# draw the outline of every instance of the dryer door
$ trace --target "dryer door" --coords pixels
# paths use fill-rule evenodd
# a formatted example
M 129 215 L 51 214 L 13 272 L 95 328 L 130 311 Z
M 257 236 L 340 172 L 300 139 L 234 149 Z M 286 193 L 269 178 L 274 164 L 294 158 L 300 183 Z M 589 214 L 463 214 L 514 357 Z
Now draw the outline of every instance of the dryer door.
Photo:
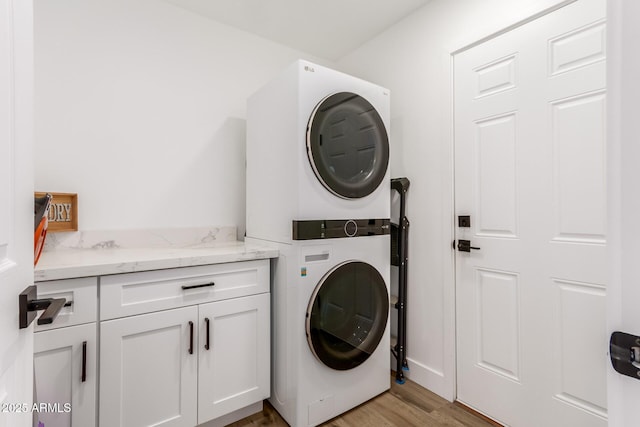
M 307 152 L 314 173 L 326 189 L 339 197 L 350 199 L 365 197 L 376 190 L 384 178 L 388 166 L 389 156 L 388 134 L 381 117 L 372 105 L 364 98 L 356 94 L 348 92 L 340 92 L 327 97 L 318 104 L 311 115 L 307 129 Z
M 389 305 L 388 291 L 383 278 L 377 270 L 369 264 L 358 261 L 348 261 L 335 267 L 324 276 L 315 289 L 307 309 L 306 328 L 308 343 L 315 357 L 329 367 L 338 370 L 346 370 L 354 368 L 363 363 L 376 349 L 384 334 L 388 319 Z

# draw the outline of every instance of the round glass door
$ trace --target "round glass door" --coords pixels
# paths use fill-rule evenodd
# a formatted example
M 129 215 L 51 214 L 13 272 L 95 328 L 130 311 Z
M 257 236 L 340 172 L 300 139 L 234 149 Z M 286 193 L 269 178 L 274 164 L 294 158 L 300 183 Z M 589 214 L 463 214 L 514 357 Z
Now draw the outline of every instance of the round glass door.
M 315 289 L 308 307 L 306 319 L 306 332 L 309 345 L 316 358 L 329 367 L 338 370 L 346 370 L 354 368 L 363 363 L 376 349 L 384 333 L 387 323 L 389 307 L 389 300 L 387 288 L 383 278 L 377 270 L 369 264 L 358 261 L 348 261 L 335 267 L 325 275 Z
M 356 94 L 348 92 L 341 92 L 327 97 L 318 104 L 311 115 L 307 129 L 307 151 L 310 162 L 316 176 L 327 189 L 337 196 L 349 199 L 365 197 L 376 190 L 384 178 L 389 160 L 389 147 L 387 131 L 379 114 L 367 100 Z

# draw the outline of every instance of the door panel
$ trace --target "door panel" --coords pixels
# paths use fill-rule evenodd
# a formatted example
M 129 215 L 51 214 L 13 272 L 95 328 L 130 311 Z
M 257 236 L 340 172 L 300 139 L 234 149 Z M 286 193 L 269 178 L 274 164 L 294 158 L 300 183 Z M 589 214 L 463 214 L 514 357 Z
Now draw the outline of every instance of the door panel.
M 553 163 L 554 167 L 553 181 L 554 185 L 555 235 L 553 240 L 571 243 L 605 243 L 606 225 L 605 158 L 605 117 L 606 111 L 604 90 L 597 92 L 552 102 Z
M 477 269 L 476 274 L 476 293 L 478 300 L 476 311 L 478 330 L 478 365 L 503 376 L 519 381 L 520 374 L 519 317 L 519 290 L 517 274 L 483 269 Z
M 602 346 L 600 338 L 606 334 L 605 313 L 605 287 L 597 284 L 583 283 L 556 279 L 552 279 L 556 294 L 554 321 L 555 325 L 554 332 L 555 344 L 553 348 L 556 387 L 555 398 L 602 416 L 606 416 L 606 378 L 602 375 L 585 375 L 585 372 L 602 373 L 604 358 L 596 351 L 581 352 L 577 358 L 576 350 L 581 348 L 594 349 Z
M 517 55 L 513 54 L 508 56 L 478 67 L 475 69 L 477 85 L 476 98 L 478 98 L 503 92 L 516 87 L 516 83 L 515 79 Z
M 478 197 L 476 209 L 478 221 L 477 235 L 500 237 L 517 237 L 516 168 L 516 145 L 515 134 L 517 118 L 516 113 L 512 112 L 504 115 L 483 120 L 477 122 L 477 148 L 475 169 L 477 174 L 475 179 L 477 186 L 476 193 Z
M 597 22 L 594 24 L 585 26 L 574 31 L 570 31 L 550 40 L 549 53 L 550 54 L 549 69 L 552 76 L 571 71 L 596 63 L 605 59 L 606 55 L 606 28 L 603 22 Z
M 458 399 L 507 425 L 528 426 L 606 425 L 606 395 L 605 390 L 606 342 L 605 317 L 607 220 L 606 216 L 605 91 L 604 0 L 581 0 L 455 55 L 455 193 L 456 215 L 471 215 L 471 227 L 457 229 L 457 238 L 469 240 L 478 249 L 456 254 Z

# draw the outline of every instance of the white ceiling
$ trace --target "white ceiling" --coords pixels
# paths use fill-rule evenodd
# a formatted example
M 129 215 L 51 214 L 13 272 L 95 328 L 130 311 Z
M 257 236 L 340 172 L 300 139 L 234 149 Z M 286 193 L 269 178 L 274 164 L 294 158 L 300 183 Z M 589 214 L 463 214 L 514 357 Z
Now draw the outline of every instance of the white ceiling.
M 431 0 L 165 0 L 175 5 L 223 23 L 290 47 L 325 59 L 336 60 L 353 50 L 424 5 Z

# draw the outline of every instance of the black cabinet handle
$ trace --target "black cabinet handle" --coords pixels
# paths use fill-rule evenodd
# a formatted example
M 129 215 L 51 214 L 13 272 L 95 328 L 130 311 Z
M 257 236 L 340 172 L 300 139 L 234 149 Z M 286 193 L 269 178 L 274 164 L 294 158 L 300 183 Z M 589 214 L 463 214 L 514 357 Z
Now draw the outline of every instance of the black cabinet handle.
M 194 329 L 194 325 L 192 321 L 189 321 L 190 333 L 190 342 L 189 351 L 188 349 L 189 354 L 193 354 L 193 347 Z
M 205 318 L 206 332 L 206 340 L 204 348 L 207 350 L 211 349 L 210 348 L 210 344 L 209 339 L 210 335 L 210 322 L 209 318 Z
M 87 341 L 83 341 L 82 346 L 82 369 L 81 382 L 85 382 L 86 380 L 86 371 L 87 351 Z
M 197 285 L 184 285 L 182 286 L 182 290 L 196 289 L 198 288 L 211 287 L 215 285 L 214 281 L 210 283 Z

